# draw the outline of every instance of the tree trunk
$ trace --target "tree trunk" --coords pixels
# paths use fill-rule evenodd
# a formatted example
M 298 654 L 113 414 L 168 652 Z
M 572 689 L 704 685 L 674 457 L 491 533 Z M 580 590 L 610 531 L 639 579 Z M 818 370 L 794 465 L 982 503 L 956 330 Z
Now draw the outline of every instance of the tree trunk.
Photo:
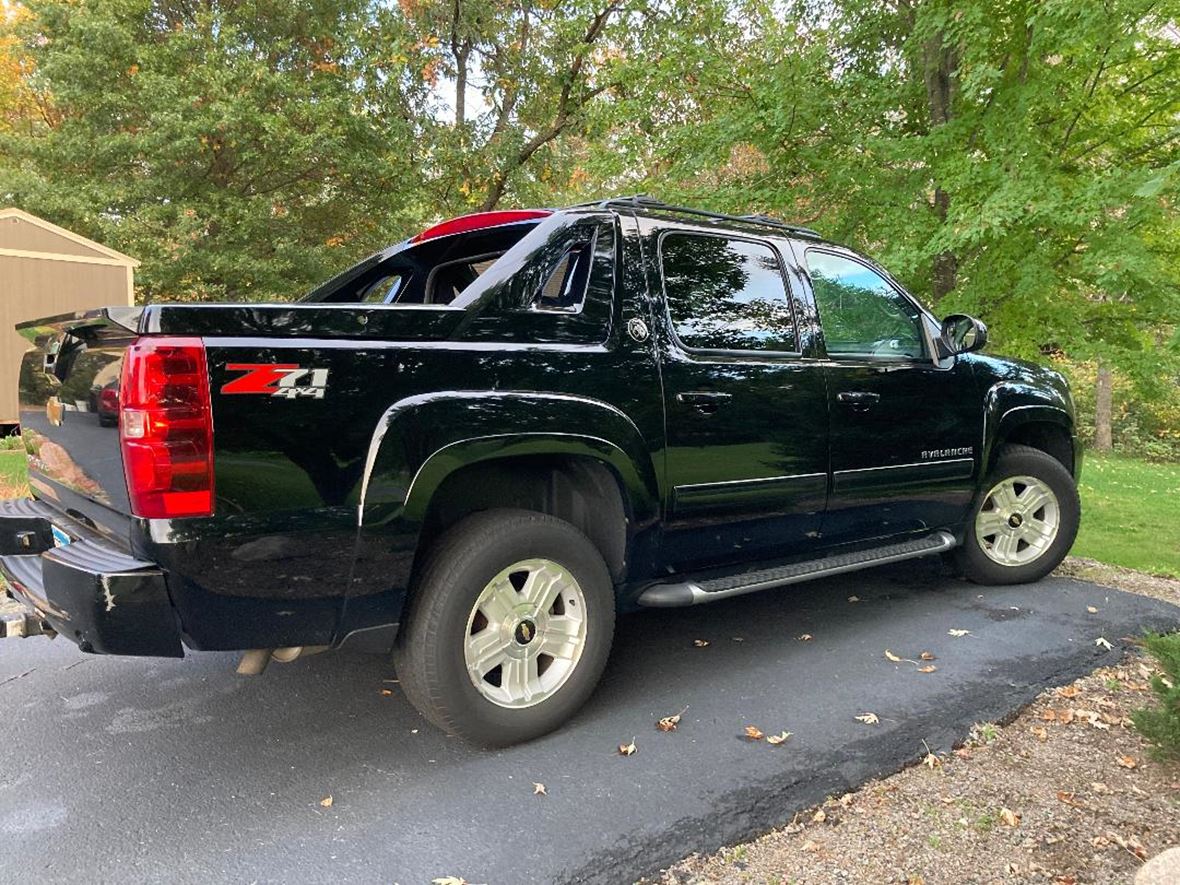
M 922 48 L 923 70 L 923 79 L 932 129 L 950 122 L 954 116 L 955 78 L 957 73 L 958 55 L 954 47 L 947 45 L 942 32 L 937 32 L 925 41 Z M 957 286 L 957 256 L 948 250 L 934 256 L 932 263 L 932 297 L 935 305 Z M 946 223 L 950 202 L 950 195 L 935 182 L 933 209 L 941 223 Z
M 1101 452 L 1109 452 L 1112 448 L 1112 376 L 1110 368 L 1104 364 L 1100 364 L 1097 373 L 1095 400 L 1095 433 L 1094 444 L 1096 449 Z

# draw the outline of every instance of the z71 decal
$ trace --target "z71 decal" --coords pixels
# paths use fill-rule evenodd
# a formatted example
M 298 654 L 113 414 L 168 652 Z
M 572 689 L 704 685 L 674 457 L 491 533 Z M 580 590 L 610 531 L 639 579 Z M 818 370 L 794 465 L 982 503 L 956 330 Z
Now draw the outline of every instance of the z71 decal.
M 329 370 L 325 368 L 305 368 L 295 364 L 227 364 L 227 370 L 247 373 L 226 383 L 221 389 L 221 394 L 259 394 L 291 399 L 305 397 L 320 399 L 324 398 Z

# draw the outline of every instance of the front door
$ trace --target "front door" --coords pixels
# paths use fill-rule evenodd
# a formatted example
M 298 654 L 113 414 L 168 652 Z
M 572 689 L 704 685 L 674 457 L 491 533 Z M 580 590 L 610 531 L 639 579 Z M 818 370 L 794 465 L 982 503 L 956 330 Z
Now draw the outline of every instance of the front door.
M 969 360 L 935 359 L 928 320 L 908 295 L 857 255 L 828 247 L 803 247 L 824 340 L 831 427 L 831 492 L 822 530 L 825 543 L 865 540 L 956 525 L 963 517 L 972 500 L 979 455 L 983 416 Z
M 790 290 L 781 254 L 771 241 L 705 230 L 652 228 L 647 241 L 655 257 L 652 284 L 660 345 L 666 419 L 666 514 L 664 544 L 668 565 L 676 571 L 773 557 L 815 546 L 826 497 L 828 409 L 821 366 L 807 354 L 796 323 L 801 294 Z

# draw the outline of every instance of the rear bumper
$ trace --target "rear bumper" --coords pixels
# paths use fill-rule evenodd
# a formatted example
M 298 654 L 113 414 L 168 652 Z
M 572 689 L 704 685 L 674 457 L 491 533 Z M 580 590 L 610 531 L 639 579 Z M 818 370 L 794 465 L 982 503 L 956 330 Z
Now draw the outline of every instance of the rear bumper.
M 62 520 L 62 516 L 36 500 L 0 501 L 0 569 L 17 599 L 38 612 L 57 632 L 76 643 L 86 653 L 182 657 L 183 653 L 175 612 L 169 600 L 163 571 L 153 563 L 141 561 L 98 540 L 83 538 L 62 546 L 55 546 L 51 525 Z

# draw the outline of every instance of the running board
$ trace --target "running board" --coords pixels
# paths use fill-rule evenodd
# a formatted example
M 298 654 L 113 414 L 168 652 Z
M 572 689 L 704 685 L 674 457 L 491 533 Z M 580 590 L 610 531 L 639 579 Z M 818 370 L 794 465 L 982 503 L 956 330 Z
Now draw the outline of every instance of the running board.
M 913 540 L 774 567 L 705 579 L 699 578 L 652 585 L 642 592 L 636 601 L 646 607 L 679 607 L 709 602 L 773 587 L 786 585 L 884 564 L 945 552 L 957 545 L 954 537 L 949 532 L 937 532 L 932 535 Z

